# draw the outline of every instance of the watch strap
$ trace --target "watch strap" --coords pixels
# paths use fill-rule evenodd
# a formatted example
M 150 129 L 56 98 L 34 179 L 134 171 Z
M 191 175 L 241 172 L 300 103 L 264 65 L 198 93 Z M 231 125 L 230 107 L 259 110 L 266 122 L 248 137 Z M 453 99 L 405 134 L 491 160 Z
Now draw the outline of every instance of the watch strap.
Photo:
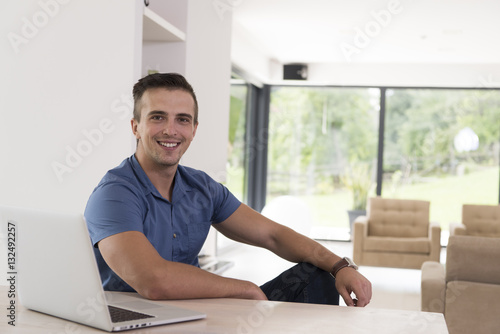
M 332 276 L 335 278 L 339 270 L 340 270 L 346 267 L 351 267 L 351 264 L 345 257 L 335 263 L 331 271 Z

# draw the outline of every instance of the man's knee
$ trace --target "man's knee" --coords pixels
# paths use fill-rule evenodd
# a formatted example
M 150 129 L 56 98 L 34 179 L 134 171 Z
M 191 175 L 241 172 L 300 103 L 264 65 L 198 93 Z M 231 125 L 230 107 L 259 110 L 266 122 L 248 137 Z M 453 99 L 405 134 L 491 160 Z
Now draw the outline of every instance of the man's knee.
M 322 304 L 339 305 L 339 297 L 340 297 L 335 285 L 335 279 L 330 273 L 323 270 L 318 268 L 311 277 L 308 288 L 309 302 L 312 303 Z

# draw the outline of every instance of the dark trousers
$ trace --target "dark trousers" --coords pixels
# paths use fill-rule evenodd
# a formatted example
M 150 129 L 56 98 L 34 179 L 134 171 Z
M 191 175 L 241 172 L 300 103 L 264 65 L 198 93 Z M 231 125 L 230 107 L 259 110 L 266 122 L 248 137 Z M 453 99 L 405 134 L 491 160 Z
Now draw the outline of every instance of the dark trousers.
M 308 263 L 299 263 L 281 274 L 277 277 L 261 286 L 262 291 L 265 293 L 269 300 L 275 301 L 298 302 L 303 303 L 320 304 L 339 305 L 339 294 L 335 286 L 335 280 L 331 274 L 315 266 Z

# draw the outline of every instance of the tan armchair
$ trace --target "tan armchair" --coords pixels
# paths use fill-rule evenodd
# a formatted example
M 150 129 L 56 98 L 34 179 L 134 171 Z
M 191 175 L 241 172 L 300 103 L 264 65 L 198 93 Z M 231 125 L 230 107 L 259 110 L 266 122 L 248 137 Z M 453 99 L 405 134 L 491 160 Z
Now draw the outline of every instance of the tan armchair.
M 462 223 L 460 224 L 454 223 L 450 224 L 450 235 L 484 236 L 485 237 L 500 237 L 500 205 L 478 205 L 464 204 L 462 208 Z
M 424 261 L 439 261 L 441 248 L 440 243 L 441 227 L 436 224 L 430 224 L 429 219 L 430 202 L 417 200 L 388 199 L 377 197 L 369 198 L 369 204 L 366 216 L 358 217 L 354 222 L 353 245 L 353 260 L 359 265 L 420 269 Z
M 443 313 L 449 330 L 449 334 L 471 333 L 480 334 L 499 333 L 500 323 L 499 311 L 500 307 L 500 262 L 498 258 L 500 253 L 500 238 L 494 238 L 467 236 L 450 236 L 447 248 L 446 266 L 435 262 L 425 262 L 422 267 L 421 296 L 421 311 Z

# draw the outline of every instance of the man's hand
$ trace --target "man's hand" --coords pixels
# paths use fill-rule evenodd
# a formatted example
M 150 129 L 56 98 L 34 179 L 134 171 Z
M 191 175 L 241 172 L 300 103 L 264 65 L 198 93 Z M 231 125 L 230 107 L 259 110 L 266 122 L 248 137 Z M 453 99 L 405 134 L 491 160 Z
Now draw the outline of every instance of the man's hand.
M 252 289 L 249 289 L 248 294 L 241 297 L 242 298 L 246 299 L 261 300 L 268 300 L 267 296 L 264 293 L 259 286 L 255 285 L 254 285 Z
M 336 277 L 336 281 L 335 283 L 337 290 L 344 300 L 347 306 L 356 306 L 363 307 L 367 305 L 370 301 L 372 296 L 372 290 L 371 283 L 362 275 L 354 269 L 349 267 L 345 267 L 338 271 Z M 353 291 L 356 296 L 356 299 L 354 299 L 350 296 Z

